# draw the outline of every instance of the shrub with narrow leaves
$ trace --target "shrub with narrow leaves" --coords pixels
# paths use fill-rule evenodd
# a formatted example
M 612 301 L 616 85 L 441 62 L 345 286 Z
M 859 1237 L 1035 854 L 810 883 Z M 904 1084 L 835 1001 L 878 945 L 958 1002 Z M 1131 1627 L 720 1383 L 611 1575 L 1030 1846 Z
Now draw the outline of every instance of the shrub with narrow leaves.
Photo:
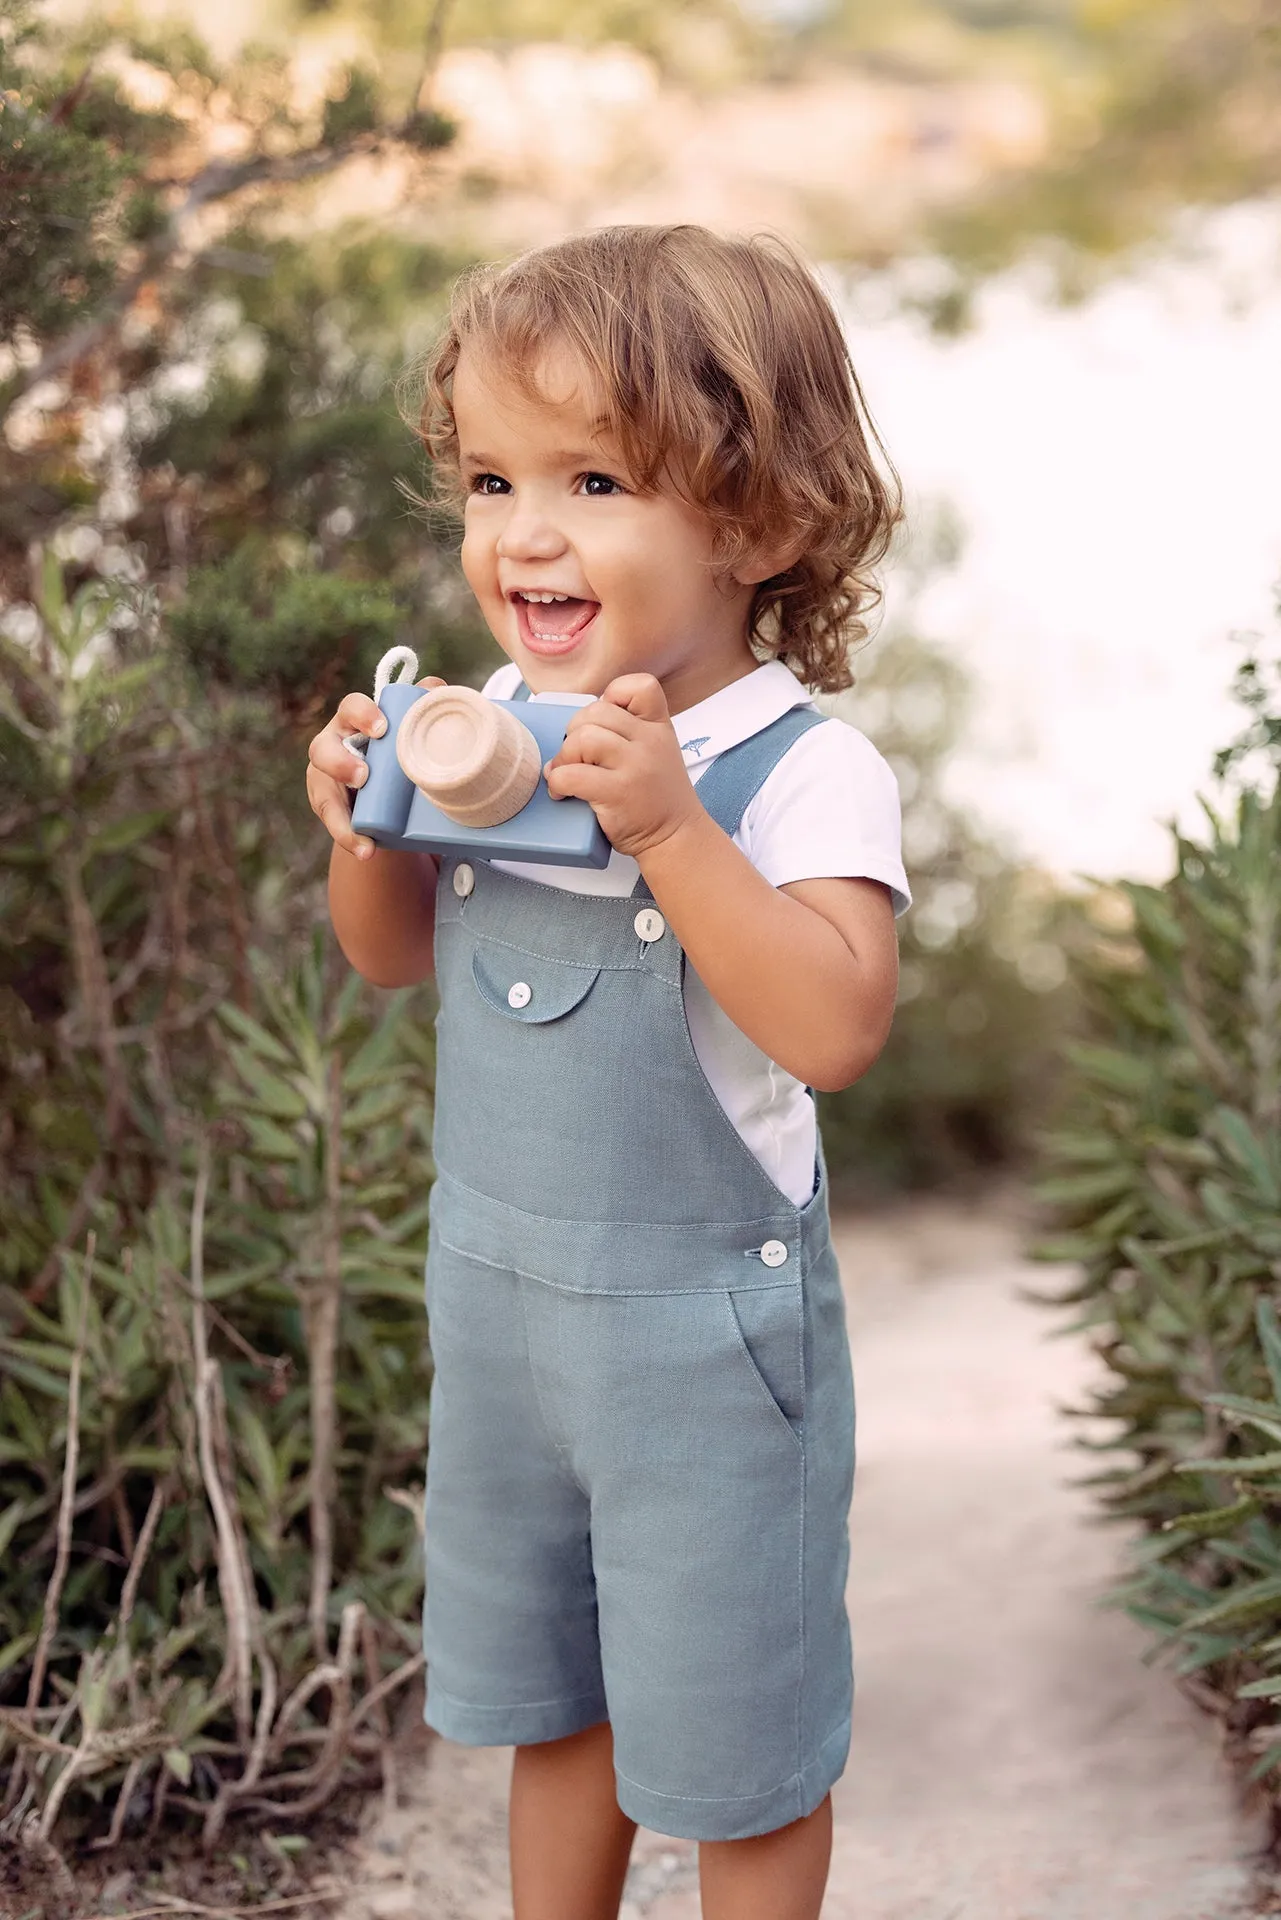
M 67 596 L 57 563 L 45 555 L 31 638 L 0 637 L 0 752 L 7 775 L 0 842 L 0 1743 L 0 1822 L 117 1837 L 167 1813 L 197 1823 L 211 1840 L 239 1808 L 300 1816 L 380 1761 L 396 1691 L 418 1671 L 418 1512 L 430 1382 L 419 1277 L 426 1238 L 432 1056 L 427 1004 L 375 994 L 352 976 L 317 921 L 325 849 L 301 798 L 301 744 L 281 753 L 282 722 L 223 697 L 185 708 L 182 677 L 146 604 L 93 584 Z
M 1164 887 L 1130 885 L 1096 897 L 1092 940 L 1078 967 L 1092 1032 L 1070 1050 L 1071 1095 L 1062 1125 L 1044 1141 L 1049 1168 L 1039 1191 L 1057 1227 L 1038 1250 L 1048 1259 L 1080 1263 L 1081 1282 L 1058 1297 L 1077 1306 L 1107 1370 L 1104 1383 L 1082 1409 L 1099 1466 L 1090 1479 L 1107 1511 L 1144 1529 L 1118 1600 L 1160 1637 L 1203 1696 L 1218 1702 L 1260 1773 L 1281 1778 L 1281 1483 L 1281 1014 L 1281 788 L 1266 770 L 1267 755 L 1281 736 L 1249 696 L 1250 728 L 1218 762 L 1222 771 L 1251 759 L 1259 780 L 1206 814 L 1203 836 L 1174 835 L 1175 871 Z M 1247 697 L 1266 682 L 1252 660 L 1238 682 Z

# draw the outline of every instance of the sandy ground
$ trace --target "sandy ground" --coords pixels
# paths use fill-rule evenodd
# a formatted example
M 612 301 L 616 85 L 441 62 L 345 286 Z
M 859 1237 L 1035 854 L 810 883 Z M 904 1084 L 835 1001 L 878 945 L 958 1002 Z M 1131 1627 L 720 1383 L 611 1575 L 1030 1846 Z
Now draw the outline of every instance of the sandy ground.
M 1214 1728 L 1144 1656 L 1148 1642 L 1126 1618 L 1095 1604 L 1121 1550 L 1118 1534 L 1090 1522 L 1087 1497 L 1067 1483 L 1084 1469 L 1057 1408 L 1078 1399 L 1094 1364 L 1079 1340 L 1055 1337 L 1053 1316 L 1019 1298 L 1021 1286 L 1045 1287 L 1051 1276 L 1019 1259 L 1017 1224 L 1008 1212 L 930 1205 L 840 1226 L 839 1243 L 850 1308 L 860 1418 L 850 1591 L 858 1681 L 852 1761 L 834 1796 L 837 1838 L 824 1920 L 1227 1920 L 1243 1911 L 1259 1826 L 1238 1808 Z M 394 1811 L 372 1811 L 339 1920 L 510 1920 L 504 1829 L 507 1752 L 463 1750 L 433 1739 Z M 623 1920 L 699 1920 L 693 1846 L 642 1833 L 628 1886 Z

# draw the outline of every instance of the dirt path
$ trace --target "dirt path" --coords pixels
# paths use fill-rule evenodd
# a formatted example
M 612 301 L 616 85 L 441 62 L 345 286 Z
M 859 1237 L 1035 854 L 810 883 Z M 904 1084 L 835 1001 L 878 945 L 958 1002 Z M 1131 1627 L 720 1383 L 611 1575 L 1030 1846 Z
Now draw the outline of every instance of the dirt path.
M 861 1452 L 854 1508 L 851 1591 L 858 1683 L 852 1763 L 836 1792 L 836 1848 L 824 1920 L 1227 1920 L 1241 1912 L 1257 1830 L 1237 1809 L 1213 1728 L 1163 1674 L 1141 1664 L 1146 1641 L 1124 1617 L 1093 1605 L 1119 1551 L 1115 1534 L 1088 1523 L 1086 1498 L 1063 1483 L 1083 1467 L 1069 1452 L 1056 1406 L 1077 1399 L 1092 1365 L 1078 1342 L 1050 1338 L 1051 1317 L 1017 1298 L 1019 1285 L 1045 1285 L 1045 1272 L 1020 1263 L 1014 1226 L 989 1212 L 927 1206 L 869 1222 L 844 1222 L 839 1239 L 852 1319 Z M 431 1743 L 426 1768 L 406 1786 L 408 1805 L 370 1821 L 341 1920 L 511 1920 L 505 1887 L 504 1808 L 508 1755 Z M 643 1834 L 629 1883 L 625 1920 L 699 1920 L 693 1847 Z

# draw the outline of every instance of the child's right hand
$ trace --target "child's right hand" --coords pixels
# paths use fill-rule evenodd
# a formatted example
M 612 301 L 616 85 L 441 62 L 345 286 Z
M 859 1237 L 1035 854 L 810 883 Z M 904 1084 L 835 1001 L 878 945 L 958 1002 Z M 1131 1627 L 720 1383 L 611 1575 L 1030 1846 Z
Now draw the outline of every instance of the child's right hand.
M 333 717 L 309 743 L 306 782 L 309 803 L 336 845 L 363 861 L 375 852 L 374 842 L 355 833 L 351 824 L 351 807 L 354 790 L 364 784 L 369 772 L 363 756 L 343 743 L 348 735 L 360 735 L 372 740 L 386 732 L 386 719 L 377 704 L 366 694 L 352 691 L 343 697 Z M 416 683 L 425 689 L 445 686 L 446 680 L 430 675 Z

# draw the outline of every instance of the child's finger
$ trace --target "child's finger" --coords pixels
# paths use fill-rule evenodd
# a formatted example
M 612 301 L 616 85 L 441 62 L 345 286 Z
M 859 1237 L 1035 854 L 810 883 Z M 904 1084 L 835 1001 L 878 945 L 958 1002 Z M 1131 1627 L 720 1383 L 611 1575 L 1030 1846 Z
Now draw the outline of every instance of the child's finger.
M 343 787 L 354 788 L 362 785 L 368 776 L 367 764 L 362 754 L 346 744 L 345 738 L 336 734 L 327 727 L 309 743 L 308 753 L 311 769 Z
M 353 691 L 343 697 L 332 720 L 328 724 L 326 731 L 340 736 L 357 733 L 371 738 L 380 737 L 386 730 L 386 717 L 370 696 Z
M 308 768 L 307 785 L 308 798 L 314 812 L 337 845 L 359 859 L 368 859 L 375 850 L 372 841 L 356 833 L 351 824 L 350 808 L 344 789 L 339 783 L 320 773 L 314 766 Z
M 577 762 L 561 766 L 552 763 L 545 772 L 549 794 L 555 799 L 578 798 L 595 807 L 608 803 L 612 797 L 616 797 L 616 770 L 585 762 Z
M 608 701 L 603 696 L 590 705 L 579 708 L 573 713 L 566 733 L 573 733 L 588 725 L 605 726 L 626 737 L 636 737 L 642 724 L 635 714 L 624 706 Z
M 624 708 L 599 700 L 592 705 L 577 710 L 570 721 L 561 753 L 573 758 L 576 751 L 575 745 L 586 729 L 606 730 L 625 740 L 633 740 L 639 737 L 642 724 L 636 717 Z
M 661 684 L 654 675 L 646 673 L 634 673 L 620 676 L 609 683 L 600 697 L 602 701 L 629 712 L 641 721 L 657 721 L 670 719 L 670 711 Z
M 605 723 L 594 723 L 589 721 L 567 733 L 565 741 L 551 765 L 591 764 L 614 768 L 619 766 L 631 742 L 627 735 Z

